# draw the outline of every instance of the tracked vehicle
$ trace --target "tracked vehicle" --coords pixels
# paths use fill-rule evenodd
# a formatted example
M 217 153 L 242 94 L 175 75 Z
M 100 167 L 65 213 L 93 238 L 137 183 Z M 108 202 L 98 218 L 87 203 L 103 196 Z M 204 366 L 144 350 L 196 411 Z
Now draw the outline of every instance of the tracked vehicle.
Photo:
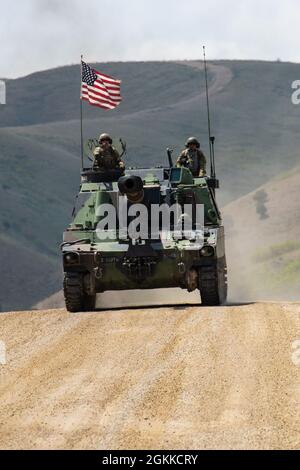
M 72 222 L 64 233 L 62 247 L 64 275 L 64 292 L 66 307 L 69 311 L 94 310 L 96 303 L 96 295 L 108 291 L 116 291 L 134 289 L 146 289 L 179 287 L 188 291 L 199 290 L 202 305 L 219 305 L 225 302 L 227 295 L 227 273 L 224 240 L 224 229 L 215 197 L 215 192 L 219 185 L 215 172 L 214 139 L 211 135 L 206 61 L 204 47 L 204 61 L 210 158 L 210 176 L 194 177 L 187 166 L 174 167 L 171 151 L 167 148 L 169 167 L 127 169 L 124 174 L 120 169 L 101 171 L 95 167 L 82 169 L 80 190 L 76 200 Z M 98 142 L 92 139 L 90 149 Z M 124 152 L 127 149 L 120 138 Z
M 215 191 L 218 186 L 218 181 L 214 176 L 194 178 L 189 170 L 183 167 L 173 167 L 169 153 L 170 166 L 166 168 L 139 168 L 126 170 L 124 175 L 120 170 L 97 171 L 91 168 L 82 170 L 80 189 L 73 212 L 73 219 L 63 236 L 62 250 L 64 274 L 64 292 L 66 307 L 71 312 L 95 309 L 96 294 L 100 294 L 106 291 L 179 287 L 188 291 L 199 290 L 202 305 L 219 305 L 225 302 L 227 293 L 226 264 L 224 241 L 224 230 L 215 197 Z M 147 210 L 148 231 L 138 232 L 133 238 L 121 223 L 121 219 L 126 211 L 129 222 L 135 220 L 131 215 L 131 208 L 137 204 L 140 211 Z M 163 204 L 170 207 L 174 204 L 183 211 L 174 214 L 166 234 L 160 217 L 156 223 L 154 233 L 150 226 L 153 218 L 152 208 Z M 173 228 L 186 218 L 190 218 L 190 233 L 179 236 Z M 198 206 L 202 208 L 203 221 L 198 224 L 195 217 Z M 115 223 L 110 226 L 108 214 L 110 207 L 114 209 L 112 218 Z M 193 209 L 188 215 L 184 211 L 187 204 Z M 106 216 L 107 224 L 103 225 Z

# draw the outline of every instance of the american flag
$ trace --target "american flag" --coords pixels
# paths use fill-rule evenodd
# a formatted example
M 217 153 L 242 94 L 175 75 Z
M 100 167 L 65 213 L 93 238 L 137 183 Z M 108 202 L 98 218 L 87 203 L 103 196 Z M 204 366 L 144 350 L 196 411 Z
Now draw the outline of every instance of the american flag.
M 90 67 L 89 65 L 82 61 L 82 76 L 81 95 L 81 99 L 88 101 L 91 105 L 98 106 L 105 109 L 113 109 L 121 103 L 122 99 L 120 92 L 120 87 L 121 81 L 112 77 L 103 74 Z

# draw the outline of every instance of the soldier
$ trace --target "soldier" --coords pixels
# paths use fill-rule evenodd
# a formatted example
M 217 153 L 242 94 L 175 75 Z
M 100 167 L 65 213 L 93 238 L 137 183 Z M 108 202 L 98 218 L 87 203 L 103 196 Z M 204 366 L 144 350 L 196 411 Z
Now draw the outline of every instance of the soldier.
M 176 166 L 184 166 L 189 168 L 194 177 L 203 176 L 206 174 L 206 159 L 203 153 L 200 149 L 200 144 L 198 140 L 194 137 L 189 137 L 185 145 L 186 149 L 182 151 L 177 160 Z
M 94 157 L 94 168 L 101 169 L 101 170 L 120 169 L 124 170 L 125 166 L 118 152 L 112 145 L 112 139 L 109 134 L 104 133 L 99 136 L 99 146 L 95 148 L 93 153 Z

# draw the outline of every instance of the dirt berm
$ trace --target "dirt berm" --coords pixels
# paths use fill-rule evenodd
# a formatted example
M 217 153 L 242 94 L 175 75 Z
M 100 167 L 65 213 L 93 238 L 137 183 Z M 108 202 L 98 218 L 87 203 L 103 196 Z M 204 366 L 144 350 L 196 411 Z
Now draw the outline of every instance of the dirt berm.
M 0 448 L 132 449 L 139 448 L 169 449 L 236 448 L 266 449 L 300 448 L 300 352 L 295 349 L 300 339 L 300 303 L 256 303 L 223 307 L 180 306 L 99 311 L 94 313 L 69 314 L 63 309 L 6 313 L 0 315 L 0 339 L 6 345 L 6 365 L 0 365 Z

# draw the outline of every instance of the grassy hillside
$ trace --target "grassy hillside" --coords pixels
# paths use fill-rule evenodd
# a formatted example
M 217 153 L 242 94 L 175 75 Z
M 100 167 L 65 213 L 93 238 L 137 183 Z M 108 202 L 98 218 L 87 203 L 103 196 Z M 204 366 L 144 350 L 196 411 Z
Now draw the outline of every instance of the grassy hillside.
M 8 126 L 20 126 L 50 122 L 78 119 L 79 115 L 80 73 L 80 65 L 73 65 L 36 73 L 17 79 L 6 81 L 7 93 L 7 105 L 0 109 L 0 115 L 1 127 Z M 197 92 L 199 76 L 199 72 L 186 66 L 170 62 L 139 62 L 132 63 L 93 64 L 96 69 L 122 80 L 122 89 L 123 103 L 118 109 L 108 112 L 115 117 L 143 109 L 153 108 L 172 104 L 178 100 Z M 101 113 L 97 107 L 85 106 L 85 117 L 93 119 L 98 118 Z
M 4 235 L 0 236 L 1 250 L 0 276 L 1 282 L 0 311 L 8 311 L 11 307 L 23 309 L 23 305 L 28 305 L 29 303 L 36 302 L 43 297 L 47 297 L 49 293 L 54 291 L 60 287 L 60 271 L 58 268 L 56 257 L 50 256 L 47 253 L 43 254 L 35 248 L 29 248 L 9 237 Z
M 0 298 L 1 308 L 25 308 L 46 296 L 38 289 L 32 288 L 36 279 L 36 270 L 33 278 L 31 263 L 27 263 L 27 269 L 22 276 L 27 295 L 16 292 L 14 296 L 8 294 L 9 281 L 5 270 L 7 263 L 19 273 L 15 259 L 22 260 L 22 250 L 31 250 L 40 274 L 47 272 L 50 265 L 55 266 L 44 286 L 49 295 L 60 287 L 60 262 L 58 248 L 63 230 L 70 218 L 73 201 L 79 182 L 80 149 L 79 134 L 79 66 L 70 66 L 37 73 L 19 79 L 7 81 L 7 105 L 0 107 L 0 235 L 10 239 L 19 249 L 11 252 L 10 260 L 1 255 L 3 270 Z M 300 108 L 291 104 L 291 82 L 300 77 L 300 65 L 287 63 L 218 61 L 213 64 L 217 69 L 226 68 L 232 79 L 214 89 L 217 80 L 216 69 L 209 64 L 209 85 L 213 92 L 211 96 L 212 129 L 216 137 L 216 157 L 218 177 L 222 180 L 219 201 L 223 205 L 252 191 L 278 174 L 290 169 L 300 163 L 298 124 L 300 120 Z M 115 110 L 107 112 L 84 103 L 84 137 L 94 137 L 101 131 L 107 131 L 126 140 L 128 149 L 127 165 L 146 165 L 166 163 L 165 147 L 172 146 L 177 154 L 189 134 L 199 136 L 203 150 L 207 154 L 207 130 L 203 71 L 197 68 L 197 63 L 154 62 L 150 63 L 130 63 L 96 64 L 97 69 L 122 79 L 123 103 Z
M 299 299 L 300 272 L 300 202 L 298 197 L 300 190 L 300 166 L 291 171 L 284 173 L 251 193 L 227 205 L 223 212 L 225 224 L 227 231 L 227 255 L 229 267 L 229 274 L 230 296 L 232 300 L 282 299 L 293 300 Z

